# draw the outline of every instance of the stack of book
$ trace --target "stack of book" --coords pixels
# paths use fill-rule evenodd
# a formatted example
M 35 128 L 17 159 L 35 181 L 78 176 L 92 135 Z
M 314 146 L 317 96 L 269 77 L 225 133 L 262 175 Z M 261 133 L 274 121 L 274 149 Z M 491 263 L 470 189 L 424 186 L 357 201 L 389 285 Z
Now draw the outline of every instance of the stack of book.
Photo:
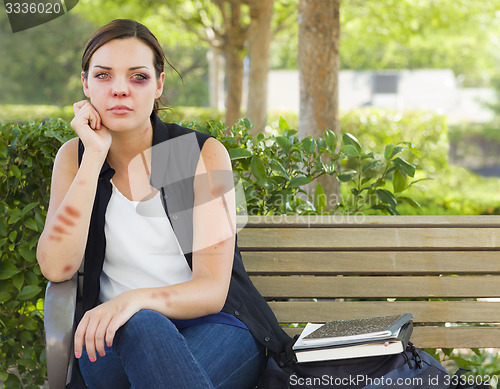
M 413 328 L 413 314 L 407 313 L 398 315 L 347 320 L 331 321 L 324 324 L 316 324 L 308 323 L 293 347 L 298 362 L 307 362 L 365 357 L 371 356 L 397 354 L 405 350 L 410 338 Z

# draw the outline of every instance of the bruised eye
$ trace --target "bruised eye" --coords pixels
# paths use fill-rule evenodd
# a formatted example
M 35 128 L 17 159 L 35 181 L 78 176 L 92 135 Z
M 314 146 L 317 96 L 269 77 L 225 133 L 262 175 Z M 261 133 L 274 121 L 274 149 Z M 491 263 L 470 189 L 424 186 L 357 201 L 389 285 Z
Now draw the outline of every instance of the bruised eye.
M 134 74 L 133 77 L 134 80 L 137 81 L 144 81 L 148 80 L 149 77 L 147 75 L 143 74 Z
M 95 78 L 100 79 L 105 79 L 109 78 L 109 74 L 105 73 L 99 73 L 95 75 Z

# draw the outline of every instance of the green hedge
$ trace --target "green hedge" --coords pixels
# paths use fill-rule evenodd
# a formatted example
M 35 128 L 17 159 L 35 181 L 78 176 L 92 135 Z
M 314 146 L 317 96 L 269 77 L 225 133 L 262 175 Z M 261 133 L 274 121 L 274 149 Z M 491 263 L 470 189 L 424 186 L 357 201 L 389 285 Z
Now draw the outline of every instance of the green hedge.
M 72 105 L 63 107 L 48 105 L 0 105 L 0 121 L 13 121 L 24 122 L 32 120 L 47 120 L 53 118 L 60 118 L 68 122 L 74 117 Z M 165 109 L 160 111 L 160 117 L 165 120 L 172 122 L 191 121 L 196 120 L 200 121 L 217 120 L 224 120 L 224 113 L 211 108 L 191 107 L 177 107 L 170 109 Z
M 389 110 L 379 110 L 372 108 L 350 110 L 342 114 L 340 120 L 341 131 L 350 133 L 356 136 L 362 144 L 366 146 L 368 150 L 373 151 L 381 150 L 381 145 L 396 143 L 402 140 L 416 144 L 420 151 L 420 157 L 412 157 L 411 161 L 430 174 L 434 174 L 439 170 L 448 166 L 448 154 L 449 146 L 446 116 L 427 111 L 409 111 L 401 112 Z
M 49 196 L 51 170 L 55 153 L 63 142 L 73 135 L 64 121 L 56 119 L 46 123 L 34 122 L 23 124 L 1 124 L 0 129 L 0 154 L 1 158 L 0 179 L 0 211 L 2 215 L 0 222 L 0 245 L 2 252 L 0 263 L 0 377 L 5 383 L 5 388 L 38 388 L 44 382 L 45 372 L 45 360 L 43 322 L 43 299 L 46 282 L 40 271 L 35 255 L 35 248 L 44 225 Z M 10 368 L 11 375 L 6 371 Z

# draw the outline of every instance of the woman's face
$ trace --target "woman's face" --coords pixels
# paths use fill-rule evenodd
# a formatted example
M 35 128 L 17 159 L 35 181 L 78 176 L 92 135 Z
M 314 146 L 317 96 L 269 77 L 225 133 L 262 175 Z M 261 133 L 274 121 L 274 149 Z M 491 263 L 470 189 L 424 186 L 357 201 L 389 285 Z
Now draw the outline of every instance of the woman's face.
M 82 73 L 82 80 L 84 92 L 99 113 L 103 124 L 111 130 L 116 131 L 134 130 L 149 125 L 149 118 L 154 106 L 154 101 L 161 96 L 163 90 L 164 72 L 157 79 L 154 67 L 154 55 L 152 49 L 137 38 L 114 39 L 99 48 L 93 55 L 90 61 L 87 80 Z

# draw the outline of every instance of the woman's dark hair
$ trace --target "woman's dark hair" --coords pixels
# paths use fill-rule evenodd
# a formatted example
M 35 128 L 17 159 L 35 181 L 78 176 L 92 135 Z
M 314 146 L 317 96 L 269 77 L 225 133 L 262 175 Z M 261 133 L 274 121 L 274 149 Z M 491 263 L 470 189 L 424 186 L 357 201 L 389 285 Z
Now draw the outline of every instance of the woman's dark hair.
M 136 21 L 128 19 L 116 19 L 98 29 L 91 37 L 86 44 L 82 57 L 82 69 L 87 80 L 90 61 L 94 53 L 101 47 L 112 40 L 135 37 L 152 49 L 154 56 L 154 66 L 157 79 L 164 70 L 165 61 L 180 77 L 180 74 L 171 63 L 167 59 L 161 46 L 156 38 L 147 27 Z M 153 110 L 157 113 L 160 108 L 161 99 L 156 99 Z

